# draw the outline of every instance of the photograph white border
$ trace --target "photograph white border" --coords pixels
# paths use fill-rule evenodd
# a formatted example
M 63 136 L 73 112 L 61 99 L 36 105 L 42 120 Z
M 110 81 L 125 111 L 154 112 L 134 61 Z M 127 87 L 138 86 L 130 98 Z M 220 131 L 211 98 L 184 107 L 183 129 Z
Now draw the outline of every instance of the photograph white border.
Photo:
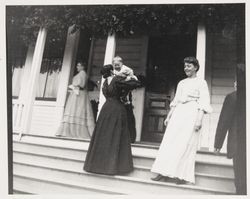
M 69 198 L 76 199 L 85 197 L 86 198 L 152 198 L 152 196 L 141 195 L 139 196 L 134 195 L 128 196 L 106 196 L 82 195 L 50 195 L 42 196 L 36 195 L 32 196 L 24 195 L 8 195 L 8 147 L 7 138 L 8 134 L 7 121 L 7 96 L 6 89 L 7 85 L 6 70 L 6 44 L 5 9 L 7 5 L 62 5 L 107 4 L 181 4 L 220 3 L 246 3 L 246 72 L 246 88 L 247 118 L 246 123 L 247 127 L 247 165 L 248 165 L 247 172 L 247 176 L 250 180 L 249 159 L 249 150 L 250 136 L 248 136 L 249 132 L 250 133 L 249 129 L 250 119 L 249 115 L 250 111 L 249 104 L 250 100 L 249 97 L 250 91 L 249 87 L 250 79 L 249 58 L 247 55 L 249 55 L 249 27 L 250 23 L 249 19 L 250 5 L 247 0 L 243 1 L 237 0 L 216 0 L 212 1 L 184 0 L 156 0 L 152 1 L 144 0 L 79 0 L 45 0 L 41 1 L 35 0 L 1 0 L 0 5 L 0 66 L 0 199 L 11 198 L 18 198 L 22 199 L 35 198 L 41 198 L 46 199 L 53 198 L 53 199 L 57 198 L 64 199 Z M 247 198 L 249 194 L 246 196 L 191 196 L 193 198 L 228 198 L 226 197 L 235 198 Z M 181 196 L 163 195 L 164 196 L 155 195 L 154 198 L 190 198 L 190 196 Z M 247 184 L 248 192 L 250 191 L 249 179 Z

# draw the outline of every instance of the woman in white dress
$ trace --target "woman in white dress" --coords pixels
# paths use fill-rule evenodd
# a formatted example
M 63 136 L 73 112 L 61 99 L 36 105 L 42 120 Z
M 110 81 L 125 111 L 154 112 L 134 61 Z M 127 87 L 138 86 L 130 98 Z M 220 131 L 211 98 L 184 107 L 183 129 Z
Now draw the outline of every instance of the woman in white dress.
M 88 96 L 87 85 L 86 86 L 87 80 L 87 75 L 85 71 L 84 72 L 85 67 L 83 63 L 79 62 L 76 67 L 78 72 L 73 78 L 72 84 L 69 86 L 69 90 L 70 94 L 67 101 L 62 121 L 60 126 L 55 136 L 62 136 L 76 138 L 80 138 L 89 139 L 92 135 L 95 124 L 93 113 L 90 101 Z
M 186 57 L 184 60 L 184 71 L 187 76 L 188 77 L 178 82 L 176 94 L 170 105 L 170 111 L 164 122 L 167 127 L 161 144 L 155 161 L 152 167 L 151 171 L 158 174 L 157 176 L 150 179 L 157 181 L 162 179 L 169 180 L 175 180 L 177 184 L 195 183 L 195 176 L 194 172 L 195 168 L 195 159 L 201 127 L 202 127 L 202 123 L 203 115 L 212 111 L 210 104 L 210 98 L 207 84 L 205 80 L 197 77 L 197 72 L 199 69 L 199 64 L 197 59 L 193 57 Z

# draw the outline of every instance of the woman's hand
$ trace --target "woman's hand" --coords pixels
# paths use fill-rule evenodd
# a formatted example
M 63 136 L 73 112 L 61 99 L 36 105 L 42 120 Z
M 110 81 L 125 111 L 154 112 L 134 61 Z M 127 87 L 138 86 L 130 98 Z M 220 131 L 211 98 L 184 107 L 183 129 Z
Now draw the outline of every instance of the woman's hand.
M 200 128 L 201 130 L 202 125 L 202 121 L 201 120 L 197 120 L 199 121 L 196 121 L 194 128 L 195 132 L 199 132 Z
M 168 123 L 170 118 L 168 116 L 164 121 L 164 125 L 167 126 Z
M 204 114 L 204 111 L 203 110 L 199 110 L 198 113 L 195 125 L 194 126 L 194 130 L 195 132 L 199 132 L 202 127 L 202 122 Z
M 164 121 L 164 125 L 167 126 L 168 123 L 174 110 L 174 107 L 171 107 L 170 111 L 168 113 L 167 117 Z

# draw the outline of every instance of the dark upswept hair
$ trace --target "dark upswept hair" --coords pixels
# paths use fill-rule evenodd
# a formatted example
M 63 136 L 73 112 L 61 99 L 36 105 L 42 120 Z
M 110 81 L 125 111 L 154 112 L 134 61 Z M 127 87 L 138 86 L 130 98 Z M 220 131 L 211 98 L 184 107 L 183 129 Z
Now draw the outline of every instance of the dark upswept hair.
M 190 63 L 194 65 L 197 69 L 196 72 L 198 71 L 200 67 L 199 62 L 195 57 L 185 57 L 183 62 L 186 63 Z
M 101 70 L 100 72 L 104 79 L 105 78 L 106 78 L 110 76 L 111 74 L 112 69 L 113 71 L 113 65 L 111 64 L 106 64 L 108 65 L 104 65 Z
M 81 64 L 86 72 L 87 68 L 87 63 L 80 60 L 76 62 L 76 66 L 77 64 Z

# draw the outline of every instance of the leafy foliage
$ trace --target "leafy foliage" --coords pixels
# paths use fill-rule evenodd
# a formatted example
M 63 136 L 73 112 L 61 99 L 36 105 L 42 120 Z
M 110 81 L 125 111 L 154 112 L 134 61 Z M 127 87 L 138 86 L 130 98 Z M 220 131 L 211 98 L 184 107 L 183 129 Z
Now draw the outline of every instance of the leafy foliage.
M 206 24 L 209 32 L 215 32 L 222 31 L 223 28 L 235 24 L 242 26 L 244 25 L 244 4 L 191 4 L 187 5 L 173 4 L 166 4 L 162 5 L 87 5 L 65 6 L 11 6 L 7 7 L 7 30 L 10 34 L 14 33 L 19 36 L 23 42 L 28 43 L 35 40 L 40 26 L 47 27 L 52 34 L 49 39 L 53 43 L 58 42 L 65 37 L 68 27 L 74 25 L 73 32 L 79 29 L 87 31 L 96 37 L 101 37 L 106 36 L 109 32 L 118 34 L 123 36 L 147 34 L 152 35 L 158 34 L 158 35 L 182 33 L 190 33 L 196 31 L 197 23 L 202 22 Z

